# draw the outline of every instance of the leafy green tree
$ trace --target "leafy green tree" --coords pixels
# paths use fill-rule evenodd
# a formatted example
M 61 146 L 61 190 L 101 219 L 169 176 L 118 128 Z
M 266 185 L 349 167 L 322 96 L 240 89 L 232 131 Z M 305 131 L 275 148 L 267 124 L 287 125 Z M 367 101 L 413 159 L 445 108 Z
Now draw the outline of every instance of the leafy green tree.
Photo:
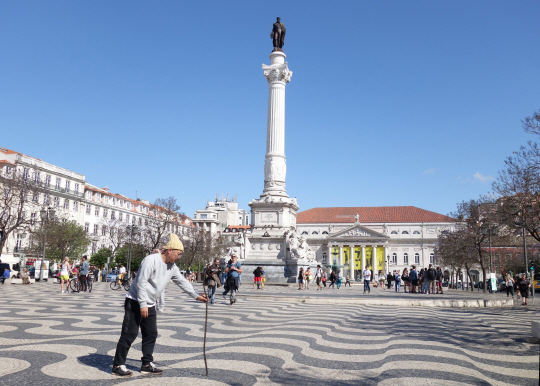
M 147 254 L 145 247 L 139 244 L 133 244 L 131 253 L 132 258 L 131 263 L 131 270 L 134 271 L 138 270 L 142 261 Z M 124 265 L 127 269 L 127 262 L 129 254 L 129 244 L 125 244 L 118 249 L 115 257 L 114 262 L 117 266 Z
M 47 241 L 46 246 L 46 255 L 48 259 L 56 261 L 61 261 L 66 257 L 74 258 L 75 259 L 81 257 L 86 251 L 91 242 L 91 240 L 87 233 L 82 226 L 73 223 L 69 221 L 50 221 L 43 228 L 43 230 L 40 229 L 37 233 L 41 238 L 43 231 L 46 231 L 46 237 Z
M 90 264 L 97 266 L 102 267 L 106 264 L 108 259 L 112 256 L 112 251 L 108 248 L 104 247 L 106 248 L 101 248 L 97 253 L 91 256 L 90 260 Z

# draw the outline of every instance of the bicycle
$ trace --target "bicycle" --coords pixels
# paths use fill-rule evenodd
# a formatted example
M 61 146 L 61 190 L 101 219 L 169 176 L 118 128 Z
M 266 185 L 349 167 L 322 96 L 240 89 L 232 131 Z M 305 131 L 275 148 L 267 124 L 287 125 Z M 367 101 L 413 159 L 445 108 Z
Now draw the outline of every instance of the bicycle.
M 79 277 L 75 275 L 69 282 L 69 288 L 71 292 L 80 292 L 82 288 L 82 286 L 78 278 Z
M 126 291 L 129 291 L 130 287 L 130 281 L 127 277 L 126 279 L 121 279 L 111 282 L 110 287 L 113 290 L 119 290 L 123 287 Z

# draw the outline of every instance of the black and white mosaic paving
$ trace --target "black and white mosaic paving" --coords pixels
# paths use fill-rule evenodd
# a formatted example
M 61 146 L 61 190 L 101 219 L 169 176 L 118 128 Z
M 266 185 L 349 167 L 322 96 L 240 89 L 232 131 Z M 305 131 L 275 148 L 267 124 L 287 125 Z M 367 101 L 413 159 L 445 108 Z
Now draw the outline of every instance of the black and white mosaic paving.
M 30 286 L 10 285 L 0 286 L 0 385 L 96 385 L 151 385 L 386 385 L 539 385 L 539 344 L 530 343 L 530 320 L 540 316 L 538 307 L 468 308 L 440 308 L 290 303 L 248 299 L 231 306 L 218 296 L 216 305 L 210 306 L 207 339 L 208 379 L 205 375 L 202 349 L 205 306 L 192 300 L 171 284 L 166 289 L 166 312 L 158 315 L 159 336 L 154 353 L 156 365 L 164 369 L 163 376 L 141 375 L 139 371 L 141 352 L 140 334 L 130 351 L 127 367 L 134 371 L 134 376 L 126 379 L 111 375 L 111 366 L 123 316 L 124 291 L 111 291 L 107 283 L 95 283 L 93 293 L 61 294 L 57 284 L 40 283 Z

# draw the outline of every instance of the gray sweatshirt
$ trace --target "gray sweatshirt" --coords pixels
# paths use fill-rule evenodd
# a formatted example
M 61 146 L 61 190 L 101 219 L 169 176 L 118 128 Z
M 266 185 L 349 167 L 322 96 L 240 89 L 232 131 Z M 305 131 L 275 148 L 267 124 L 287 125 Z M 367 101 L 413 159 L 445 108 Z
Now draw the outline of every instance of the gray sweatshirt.
M 161 255 L 158 253 L 147 256 L 143 260 L 137 274 L 126 296 L 127 297 L 138 301 L 141 308 L 150 307 L 154 306 L 168 283 L 171 280 L 180 287 L 183 291 L 187 293 L 195 299 L 199 296 L 192 286 L 181 274 L 177 266 L 173 263 L 167 264 L 163 262 Z

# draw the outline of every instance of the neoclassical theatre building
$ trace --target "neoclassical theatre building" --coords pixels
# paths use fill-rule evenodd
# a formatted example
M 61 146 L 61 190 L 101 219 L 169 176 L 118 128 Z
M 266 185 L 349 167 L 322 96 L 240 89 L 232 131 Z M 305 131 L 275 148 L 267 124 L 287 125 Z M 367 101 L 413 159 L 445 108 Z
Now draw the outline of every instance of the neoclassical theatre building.
M 297 231 L 307 242 L 316 255 L 316 260 L 326 265 L 340 265 L 344 275 L 350 273 L 353 280 L 361 276 L 362 267 L 368 266 L 376 273 L 380 271 L 386 272 L 397 269 L 402 270 L 414 264 L 419 268 L 434 262 L 434 250 L 438 234 L 444 230 L 454 230 L 456 222 L 453 218 L 426 210 L 411 206 L 397 206 L 393 207 L 342 207 L 314 208 L 297 213 Z

